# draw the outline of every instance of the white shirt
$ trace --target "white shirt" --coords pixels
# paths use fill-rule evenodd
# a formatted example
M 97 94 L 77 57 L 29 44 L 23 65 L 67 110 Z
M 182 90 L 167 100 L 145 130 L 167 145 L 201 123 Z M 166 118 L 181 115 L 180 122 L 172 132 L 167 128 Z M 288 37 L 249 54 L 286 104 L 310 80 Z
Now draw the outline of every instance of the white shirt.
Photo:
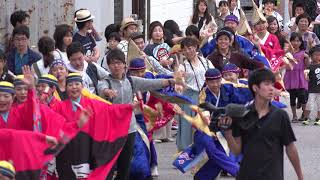
M 63 52 L 58 49 L 57 48 L 54 52 L 53 50 L 54 59 L 62 59 L 66 65 L 69 63 L 69 58 L 68 60 L 67 53 L 65 52 Z
M 200 92 L 201 89 L 205 81 L 205 72 L 206 72 L 208 68 L 214 68 L 214 67 L 210 61 L 202 57 L 199 57 L 200 61 L 199 64 L 190 66 L 192 65 L 186 60 L 184 60 L 184 63 L 180 64 L 179 69 L 180 70 L 184 72 L 185 72 L 185 81 L 188 88 L 198 92 Z M 193 71 L 192 69 L 193 67 Z

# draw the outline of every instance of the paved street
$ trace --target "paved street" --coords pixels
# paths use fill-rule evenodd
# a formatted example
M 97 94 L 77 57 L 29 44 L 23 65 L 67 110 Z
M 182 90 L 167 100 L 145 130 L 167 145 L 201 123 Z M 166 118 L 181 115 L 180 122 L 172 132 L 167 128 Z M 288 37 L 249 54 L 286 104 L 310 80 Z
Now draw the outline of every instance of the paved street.
M 320 127 L 311 125 L 307 126 L 303 126 L 299 124 L 293 124 L 294 131 L 298 140 L 296 144 L 298 149 L 303 170 L 305 176 L 304 180 L 319 180 L 320 174 L 320 144 L 319 140 L 320 134 Z M 158 154 L 159 168 L 160 177 L 156 179 L 165 180 L 192 180 L 190 173 L 182 174 L 180 171 L 173 169 L 172 163 L 174 154 L 176 153 L 175 142 L 171 143 L 165 143 L 157 144 L 156 146 Z M 284 180 L 295 180 L 296 178 L 294 170 L 286 156 L 285 157 L 285 163 L 284 168 L 285 176 Z M 220 178 L 226 180 L 233 180 L 233 178 Z

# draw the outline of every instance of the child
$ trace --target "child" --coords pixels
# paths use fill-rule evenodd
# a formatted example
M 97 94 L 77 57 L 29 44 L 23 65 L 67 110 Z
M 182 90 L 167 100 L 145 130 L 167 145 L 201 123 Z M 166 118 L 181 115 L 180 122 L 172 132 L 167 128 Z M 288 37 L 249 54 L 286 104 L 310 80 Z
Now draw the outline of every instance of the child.
M 104 58 L 102 59 L 100 65 L 105 69 L 107 69 L 105 61 L 106 61 L 106 58 L 111 49 L 116 49 L 121 40 L 120 34 L 117 32 L 113 32 L 111 33 L 110 34 L 105 36 L 107 41 L 107 47 L 106 49 Z
M 305 119 L 303 122 L 304 125 L 308 125 L 310 122 L 309 114 L 310 116 L 311 111 L 314 107 L 314 105 L 317 105 L 317 117 L 315 120 L 314 125 L 320 125 L 320 47 L 318 46 L 314 46 L 316 47 L 311 48 L 309 52 L 310 57 L 311 55 L 312 63 L 309 67 L 309 73 L 308 77 L 309 83 L 308 90 L 309 94 L 308 101 L 306 106 L 306 110 L 304 112 Z
M 302 36 L 298 33 L 294 32 L 291 34 L 290 41 L 293 48 L 293 53 L 292 51 L 294 59 L 298 62 L 294 63 L 294 64 L 292 69 L 286 69 L 286 72 L 284 76 L 284 81 L 285 89 L 289 92 L 290 96 L 290 102 L 293 118 L 292 117 L 292 122 L 296 122 L 298 121 L 296 109 L 297 109 L 296 102 L 296 98 L 298 101 L 298 106 L 300 103 L 304 112 L 306 106 L 307 100 L 307 96 L 308 84 L 304 76 L 304 71 L 306 66 L 307 67 L 309 63 L 309 60 L 307 55 L 306 57 L 305 50 L 303 43 Z M 303 120 L 303 113 L 301 117 L 299 120 Z

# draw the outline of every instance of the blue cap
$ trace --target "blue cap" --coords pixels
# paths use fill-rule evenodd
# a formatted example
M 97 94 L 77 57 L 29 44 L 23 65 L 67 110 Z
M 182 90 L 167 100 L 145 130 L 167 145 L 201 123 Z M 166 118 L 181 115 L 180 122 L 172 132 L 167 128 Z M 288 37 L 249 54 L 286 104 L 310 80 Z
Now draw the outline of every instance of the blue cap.
M 227 15 L 225 18 L 224 23 L 228 21 L 232 21 L 238 24 L 239 24 L 239 18 L 238 20 L 237 16 L 233 15 Z
M 205 74 L 206 81 L 207 80 L 211 80 L 220 79 L 222 77 L 221 73 L 218 69 L 214 68 L 210 68 L 212 69 L 208 69 Z
M 235 64 L 231 63 L 229 63 L 225 65 L 222 71 L 222 73 L 228 72 L 239 73 L 241 72 L 239 71 L 241 71 L 239 67 L 238 68 Z
M 129 70 L 139 70 L 146 69 L 146 65 L 144 59 L 139 58 L 135 58 L 131 60 L 129 66 Z

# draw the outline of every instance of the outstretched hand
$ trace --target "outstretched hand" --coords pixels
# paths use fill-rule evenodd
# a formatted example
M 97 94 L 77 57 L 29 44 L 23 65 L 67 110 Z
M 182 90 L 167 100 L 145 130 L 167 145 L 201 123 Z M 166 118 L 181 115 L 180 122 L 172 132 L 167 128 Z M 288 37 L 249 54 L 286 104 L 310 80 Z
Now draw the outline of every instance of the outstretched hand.
M 46 142 L 52 147 L 56 146 L 58 144 L 58 140 L 54 137 L 46 135 L 45 138 Z
M 26 65 L 22 67 L 22 71 L 24 76 L 23 82 L 30 88 L 33 88 L 35 86 L 35 82 L 33 74 L 33 72 L 32 72 L 30 67 Z
M 79 119 L 77 123 L 79 128 L 81 128 L 88 122 L 89 118 L 92 114 L 92 110 L 90 109 L 81 109 L 81 111 Z

